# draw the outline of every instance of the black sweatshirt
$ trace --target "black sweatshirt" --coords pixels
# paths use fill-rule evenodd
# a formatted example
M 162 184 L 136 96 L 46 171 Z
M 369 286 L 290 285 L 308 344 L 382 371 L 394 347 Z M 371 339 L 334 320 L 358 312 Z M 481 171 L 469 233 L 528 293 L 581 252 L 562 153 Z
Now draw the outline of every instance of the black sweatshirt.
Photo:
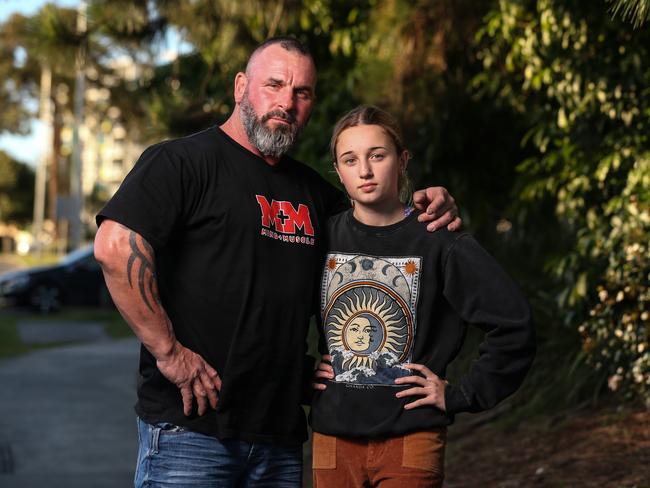
M 327 381 L 327 390 L 315 393 L 311 413 L 312 428 L 317 432 L 348 437 L 384 437 L 449 425 L 458 412 L 476 412 L 490 408 L 514 392 L 521 384 L 533 360 L 535 350 L 534 335 L 528 303 L 519 289 L 492 257 L 468 233 L 450 233 L 445 228 L 429 234 L 414 213 L 397 224 L 381 227 L 366 226 L 353 218 L 351 210 L 331 218 L 328 224 L 328 248 L 321 288 L 321 340 L 331 355 L 336 377 L 334 381 Z M 440 377 L 445 378 L 447 366 L 460 351 L 468 323 L 486 332 L 478 357 L 457 384 L 449 384 L 445 391 L 446 413 L 430 405 L 405 411 L 403 406 L 417 398 L 395 398 L 396 391 L 413 387 L 394 384 L 394 378 L 416 374 L 400 366 L 409 362 L 424 364 Z

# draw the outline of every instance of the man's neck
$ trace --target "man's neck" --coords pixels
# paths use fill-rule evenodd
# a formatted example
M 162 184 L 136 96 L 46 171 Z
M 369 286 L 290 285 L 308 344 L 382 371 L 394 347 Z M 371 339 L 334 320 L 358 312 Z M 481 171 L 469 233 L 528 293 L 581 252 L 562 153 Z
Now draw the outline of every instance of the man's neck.
M 239 114 L 238 108 L 236 108 L 231 115 L 220 127 L 229 137 L 249 151 L 265 160 L 266 163 L 272 166 L 276 165 L 279 162 L 280 158 L 263 155 L 249 140 L 240 117 Z

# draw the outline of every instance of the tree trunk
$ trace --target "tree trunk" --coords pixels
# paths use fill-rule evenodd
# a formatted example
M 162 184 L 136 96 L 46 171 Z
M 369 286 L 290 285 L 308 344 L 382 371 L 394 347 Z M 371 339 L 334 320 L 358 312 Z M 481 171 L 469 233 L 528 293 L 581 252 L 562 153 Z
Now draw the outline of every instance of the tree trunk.
M 57 201 L 59 193 L 59 163 L 61 159 L 61 150 L 62 146 L 61 135 L 61 131 L 63 126 L 62 121 L 62 107 L 54 99 L 54 109 L 52 133 L 52 146 L 48 187 L 48 218 L 56 224 L 57 222 Z

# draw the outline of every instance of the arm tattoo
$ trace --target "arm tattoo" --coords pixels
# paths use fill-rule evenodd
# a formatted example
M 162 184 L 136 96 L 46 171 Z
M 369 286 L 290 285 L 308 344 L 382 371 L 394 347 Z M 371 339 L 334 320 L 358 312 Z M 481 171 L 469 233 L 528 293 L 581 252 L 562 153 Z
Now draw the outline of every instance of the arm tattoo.
M 129 230 L 129 241 L 131 252 L 127 264 L 127 274 L 129 285 L 133 288 L 132 274 L 134 267 L 137 267 L 138 289 L 143 300 L 147 307 L 153 312 L 155 312 L 152 305 L 148 293 L 151 297 L 156 305 L 160 305 L 160 300 L 157 291 L 155 267 L 153 261 L 153 257 L 154 253 L 152 247 L 140 236 L 140 240 L 145 251 L 144 253 L 138 245 L 137 238 L 138 234 Z

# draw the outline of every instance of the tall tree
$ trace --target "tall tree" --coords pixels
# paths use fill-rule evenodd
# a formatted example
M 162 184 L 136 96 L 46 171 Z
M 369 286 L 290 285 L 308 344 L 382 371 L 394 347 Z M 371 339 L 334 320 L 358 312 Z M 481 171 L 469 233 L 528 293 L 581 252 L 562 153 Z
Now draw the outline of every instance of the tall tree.
M 48 184 L 48 217 L 55 221 L 57 217 L 56 201 L 59 195 L 68 193 L 70 175 L 68 169 L 69 155 L 63 153 L 62 132 L 66 119 L 71 117 L 75 88 L 75 62 L 81 49 L 85 50 L 86 62 L 84 74 L 89 89 L 115 88 L 116 93 L 123 85 L 114 61 L 121 55 L 131 56 L 134 65 L 152 63 L 152 43 L 163 29 L 160 17 L 149 13 L 147 3 L 126 1 L 112 2 L 96 0 L 90 6 L 88 29 L 83 34 L 77 31 L 78 13 L 76 9 L 64 8 L 48 3 L 30 17 L 15 13 L 0 26 L 0 48 L 5 54 L 0 62 L 0 74 L 6 72 L 5 82 L 0 88 L 0 98 L 7 107 L 0 116 L 0 129 L 24 134 L 27 130 L 27 121 L 35 115 L 30 109 L 38 95 L 42 69 L 49 68 L 52 73 L 51 104 L 53 108 Z M 132 104 L 124 102 L 121 107 L 126 116 L 133 116 Z M 110 106 L 110 100 L 100 102 L 105 105 L 90 108 L 106 113 Z M 144 119 L 144 115 L 135 111 L 136 115 Z M 117 101 L 122 101 L 118 94 Z
M 519 164 L 522 210 L 551 202 L 561 227 L 559 232 L 570 237 L 566 251 L 553 257 L 547 264 L 557 279 L 555 301 L 564 310 L 565 326 L 581 334 L 583 350 L 590 362 L 612 389 L 623 389 L 650 398 L 650 317 L 648 313 L 650 261 L 648 257 L 647 237 L 650 233 L 650 106 L 647 94 L 650 83 L 650 29 L 635 29 L 628 24 L 613 20 L 591 2 L 544 0 L 538 2 L 510 0 L 501 2 L 489 16 L 481 35 L 481 55 L 485 71 L 475 80 L 485 96 L 499 101 L 520 113 L 531 129 L 521 141 L 534 152 Z
M 34 194 L 34 172 L 27 164 L 16 161 L 3 151 L 0 151 L 0 221 L 18 223 L 23 225 L 29 222 L 32 216 L 32 209 Z
M 60 131 L 63 125 L 62 120 L 63 112 L 69 109 L 70 104 L 69 89 L 72 85 L 71 75 L 73 71 L 75 55 L 80 41 L 75 33 L 76 11 L 57 7 L 52 4 L 48 4 L 30 18 L 16 13 L 5 22 L 0 30 L 4 46 L 11 52 L 13 61 L 12 70 L 14 77 L 21 81 L 15 85 L 23 99 L 23 107 L 27 107 L 25 100 L 38 100 L 38 92 L 40 88 L 41 72 L 46 66 L 52 73 L 52 84 L 51 103 L 53 107 L 53 124 L 52 139 L 49 143 L 51 156 L 49 174 L 49 219 L 56 220 L 56 200 L 59 190 L 61 178 L 61 163 L 64 159 L 61 153 Z M 20 132 L 20 127 L 12 126 L 11 131 Z

